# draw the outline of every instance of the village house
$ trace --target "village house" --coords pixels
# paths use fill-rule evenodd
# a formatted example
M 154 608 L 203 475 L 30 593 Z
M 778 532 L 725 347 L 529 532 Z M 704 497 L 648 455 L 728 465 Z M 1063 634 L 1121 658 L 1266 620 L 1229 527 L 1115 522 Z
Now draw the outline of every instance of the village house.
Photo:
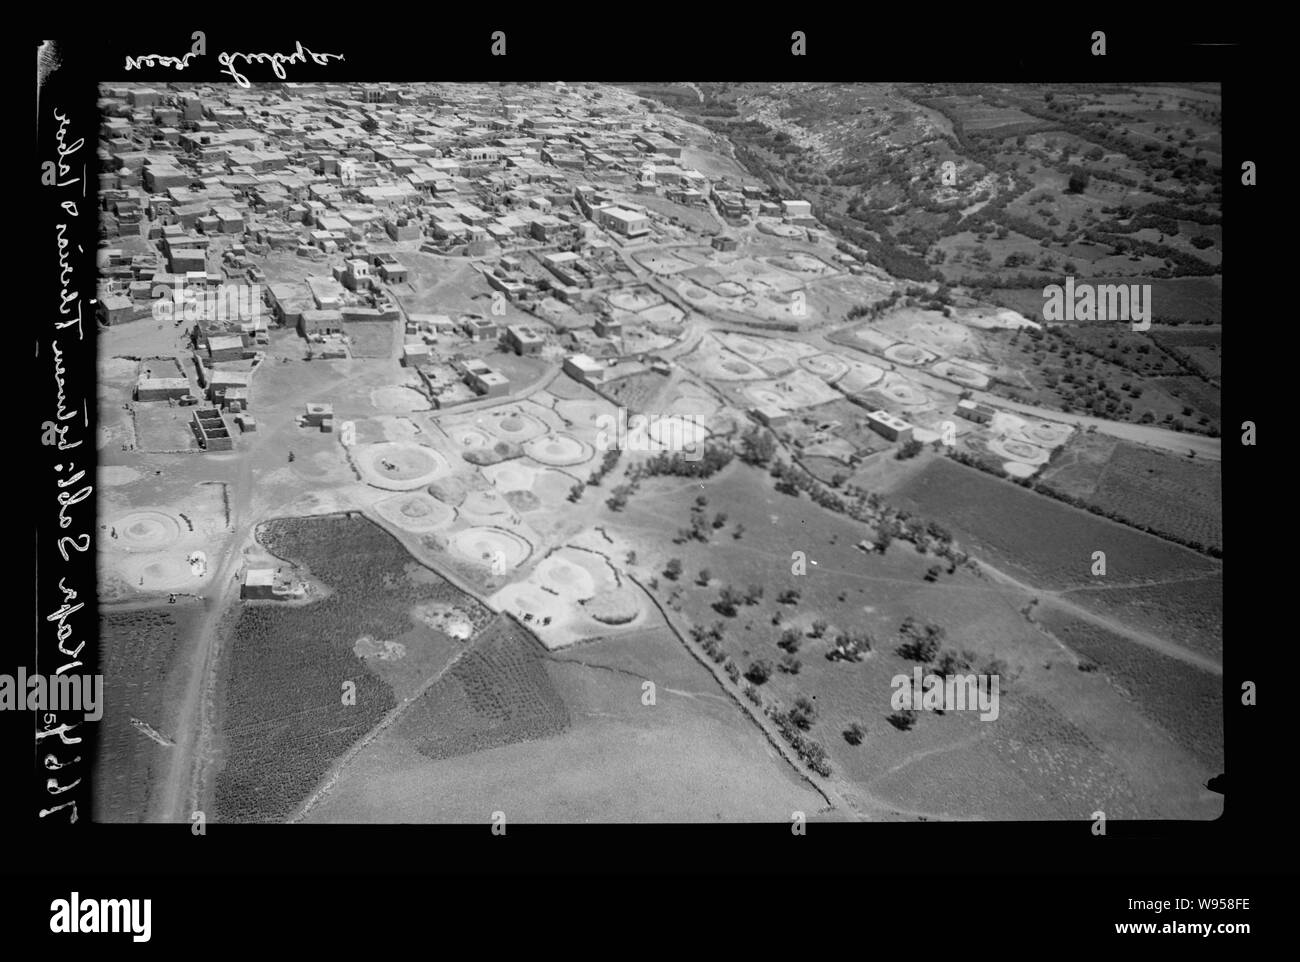
M 536 355 L 540 353 L 545 343 L 545 337 L 543 332 L 536 328 L 524 325 L 509 325 L 506 330 L 505 340 L 507 345 L 520 355 Z

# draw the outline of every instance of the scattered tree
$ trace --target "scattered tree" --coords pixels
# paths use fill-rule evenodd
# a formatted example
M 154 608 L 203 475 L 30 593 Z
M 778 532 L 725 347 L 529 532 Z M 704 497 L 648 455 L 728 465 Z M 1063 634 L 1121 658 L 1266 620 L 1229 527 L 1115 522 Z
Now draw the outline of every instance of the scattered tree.
M 765 429 L 755 426 L 743 434 L 740 439 L 741 445 L 740 458 L 750 465 L 763 466 L 769 462 L 775 453 L 776 447 L 775 441 Z
M 789 713 L 790 720 L 802 731 L 808 731 L 816 719 L 817 714 L 816 709 L 812 702 L 805 695 L 800 695 L 796 698 L 794 706 Z
M 725 585 L 720 592 L 719 599 L 713 604 L 713 608 L 719 613 L 729 617 L 734 617 L 739 605 L 744 599 L 731 585 Z
M 938 656 L 945 633 L 939 625 L 929 624 L 920 629 L 910 617 L 903 624 L 900 630 L 907 640 L 896 648 L 898 655 L 909 660 L 924 663 L 930 663 Z
M 834 646 L 825 654 L 828 660 L 835 661 L 839 660 L 857 662 L 862 661 L 866 653 L 872 649 L 872 642 L 870 636 L 865 632 L 853 632 L 851 633 L 840 633 L 836 636 Z
M 771 663 L 764 659 L 758 659 L 752 663 L 744 673 L 744 677 L 755 685 L 759 685 L 763 684 L 770 678 L 772 671 L 772 667 Z
M 895 455 L 896 459 L 901 460 L 909 459 L 921 453 L 923 449 L 922 443 L 914 439 L 910 439 L 898 448 Z
M 906 711 L 897 711 L 889 715 L 887 721 L 897 729 L 901 731 L 906 731 L 910 729 L 915 725 L 917 712 L 910 710 Z

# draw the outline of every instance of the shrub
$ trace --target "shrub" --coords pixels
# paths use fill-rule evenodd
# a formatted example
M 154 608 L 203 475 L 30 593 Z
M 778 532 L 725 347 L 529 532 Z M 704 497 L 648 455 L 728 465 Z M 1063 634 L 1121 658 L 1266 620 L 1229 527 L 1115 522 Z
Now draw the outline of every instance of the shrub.
M 631 490 L 630 486 L 622 485 L 613 490 L 606 502 L 607 506 L 613 511 L 621 511 L 626 505 Z
M 899 630 L 906 640 L 895 649 L 899 655 L 909 660 L 924 663 L 931 662 L 938 656 L 945 633 L 941 626 L 928 623 L 923 627 L 917 625 L 913 618 L 907 618 Z
M 914 439 L 910 439 L 896 450 L 895 458 L 899 460 L 904 460 L 912 458 L 921 453 L 923 449 L 922 443 Z
M 731 585 L 726 585 L 721 589 L 719 598 L 713 605 L 714 610 L 728 617 L 735 617 L 739 604 L 743 601 L 742 597 Z
M 809 730 L 816 718 L 816 708 L 806 696 L 801 695 L 796 698 L 794 707 L 789 712 L 790 720 L 799 728 L 804 731 Z
M 852 633 L 841 633 L 836 636 L 834 647 L 826 653 L 826 659 L 833 661 L 841 660 L 859 662 L 872 647 L 870 636 L 865 632 L 856 632 Z
M 802 757 L 816 773 L 824 777 L 830 776 L 832 770 L 827 759 L 827 751 L 818 743 L 804 738 L 802 742 Z
M 913 711 L 897 711 L 888 716 L 889 723 L 899 730 L 904 731 L 910 730 L 915 725 L 917 712 Z
M 740 456 L 742 460 L 751 465 L 760 466 L 766 465 L 770 461 L 776 450 L 775 441 L 767 431 L 755 426 L 740 437 L 741 447 Z
M 763 684 L 770 678 L 772 671 L 772 667 L 771 663 L 764 659 L 759 659 L 750 664 L 743 676 L 755 685 L 759 685 Z
M 973 665 L 974 655 L 968 651 L 963 651 L 959 653 L 945 649 L 935 664 L 935 672 L 942 675 L 958 674 L 969 671 Z

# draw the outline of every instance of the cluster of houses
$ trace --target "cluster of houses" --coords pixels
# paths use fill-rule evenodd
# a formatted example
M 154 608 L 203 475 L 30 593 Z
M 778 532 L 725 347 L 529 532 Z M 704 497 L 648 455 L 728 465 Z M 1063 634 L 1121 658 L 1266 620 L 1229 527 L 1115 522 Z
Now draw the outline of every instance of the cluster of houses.
M 185 326 L 204 409 L 194 414 L 196 435 L 207 450 L 224 444 L 214 420 L 229 414 L 244 431 L 256 429 L 249 411 L 252 376 L 269 342 L 268 322 L 297 331 L 308 343 L 308 357 L 347 358 L 353 322 L 374 321 L 404 326 L 399 362 L 415 370 L 438 407 L 510 393 L 510 377 L 482 358 L 471 357 L 463 342 L 491 342 L 520 355 L 564 354 L 572 376 L 595 383 L 629 343 L 621 322 L 599 307 L 600 294 L 627 282 L 628 269 L 619 252 L 670 229 L 663 201 L 696 208 L 715 207 L 726 219 L 771 216 L 799 226 L 814 223 L 807 201 L 776 201 L 768 187 L 714 182 L 684 162 L 682 143 L 672 127 L 631 98 L 564 84 L 288 84 L 245 89 L 225 85 L 104 83 L 100 88 L 99 181 L 101 250 L 98 307 L 101 322 L 113 325 L 152 314 Z M 397 292 L 415 290 L 402 250 L 473 258 L 489 288 L 536 314 L 537 323 L 505 323 L 494 313 L 408 313 Z M 260 260 L 275 251 L 307 261 L 302 280 L 267 282 Z M 539 304 L 564 304 L 592 320 L 554 328 Z M 141 384 L 138 398 L 174 397 L 180 386 Z M 719 251 L 736 249 L 733 237 L 714 239 Z
M 241 431 L 255 430 L 256 421 L 248 412 L 253 375 L 270 340 L 261 294 L 253 285 L 221 283 L 200 260 L 198 268 L 183 273 L 154 273 L 146 286 L 158 286 L 158 294 L 149 304 L 149 312 L 163 323 L 183 329 L 188 347 L 188 362 L 173 358 L 147 358 L 141 361 L 133 396 L 136 402 L 197 406 L 202 400 L 207 405 L 190 413 L 190 426 L 202 451 L 231 450 L 234 441 L 225 416 L 230 414 Z M 124 266 L 126 259 L 120 250 L 112 249 L 106 260 Z M 133 259 L 132 268 L 144 267 L 143 260 Z M 133 314 L 139 309 L 133 304 L 129 312 Z
M 593 225 L 619 241 L 651 235 L 658 215 L 639 201 L 650 193 L 685 206 L 717 205 L 725 215 L 779 214 L 796 223 L 812 222 L 806 201 L 773 202 L 767 187 L 718 185 L 682 162 L 683 147 L 673 130 L 634 102 L 604 97 L 599 91 L 556 86 L 502 90 L 494 85 L 387 84 L 382 86 L 291 84 L 265 90 L 182 84 L 151 87 L 106 84 L 101 87 L 100 162 L 101 231 L 105 238 L 137 237 L 142 231 L 165 247 L 173 271 L 197 269 L 195 249 L 214 236 L 244 237 L 269 249 L 290 249 L 312 258 L 365 251 L 367 237 L 420 242 L 429 250 L 472 255 L 536 246 L 568 247 Z
M 817 222 L 812 213 L 811 202 L 804 200 L 777 200 L 772 197 L 770 189 L 761 185 L 732 185 L 723 180 L 712 185 L 710 197 L 721 215 L 729 221 L 742 222 L 747 219 L 772 218 L 794 226 L 807 228 L 816 226 Z
M 102 234 L 108 238 L 139 235 L 147 222 L 149 239 L 158 241 L 169 227 L 190 238 L 246 235 L 269 248 L 346 254 L 369 236 L 386 235 L 391 241 L 422 241 L 429 249 L 479 255 L 495 247 L 572 244 L 588 221 L 627 240 L 649 234 L 651 217 L 633 201 L 608 198 L 575 210 L 573 181 L 584 177 L 625 186 L 627 195 L 652 192 L 691 206 L 705 204 L 710 185 L 702 173 L 681 165 L 682 145 L 642 110 L 573 89 L 520 89 L 505 93 L 486 85 L 384 85 L 379 101 L 374 88 L 327 84 L 284 85 L 273 92 L 176 83 L 159 88 L 108 84 L 101 87 L 100 184 Z

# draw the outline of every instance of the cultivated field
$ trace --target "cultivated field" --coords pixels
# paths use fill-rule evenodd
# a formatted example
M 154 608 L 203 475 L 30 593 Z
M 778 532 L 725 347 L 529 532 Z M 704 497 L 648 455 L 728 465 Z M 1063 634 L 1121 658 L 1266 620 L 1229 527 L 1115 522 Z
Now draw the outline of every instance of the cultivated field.
M 481 623 L 483 610 L 474 600 L 412 562 L 398 542 L 378 527 L 360 517 L 337 517 L 268 521 L 259 538 L 269 552 L 306 568 L 330 593 L 309 603 L 258 602 L 241 606 L 231 629 L 221 728 L 226 747 L 224 762 L 215 784 L 216 811 L 221 820 L 264 821 L 283 819 L 301 803 L 334 761 L 396 704 L 393 688 L 383 677 L 391 671 L 371 665 L 374 642 L 392 641 L 418 650 L 434 629 L 411 633 L 422 625 L 412 610 L 423 603 L 444 602 L 471 613 Z M 343 695 L 354 686 L 354 704 Z M 435 658 L 425 663 L 434 671 Z
M 1098 270 L 1086 279 L 1095 284 L 1150 284 L 1152 288 L 1153 323 L 1165 323 L 1198 325 L 1219 323 L 1222 316 L 1222 283 L 1218 277 L 1194 277 L 1163 279 L 1140 276 L 1101 276 Z M 1035 320 L 1041 320 L 1044 299 L 1042 286 L 1027 289 L 1007 288 L 990 291 L 991 299 L 997 303 L 1016 310 Z
M 153 786 L 164 771 L 177 719 L 175 713 L 183 683 L 180 659 L 183 639 L 189 636 L 202 609 L 191 601 L 172 606 L 157 607 L 105 608 L 101 611 L 99 636 L 100 656 L 99 671 L 104 675 L 103 710 L 94 774 L 94 819 L 107 822 L 142 822 L 158 815 L 150 810 Z
M 1180 745 L 1206 765 L 1210 774 L 1217 774 L 1223 766 L 1223 679 L 1143 646 L 1137 645 L 1094 624 L 1086 623 L 1048 606 L 1035 617 L 1048 630 L 1074 651 L 1097 666 L 1097 672 L 1104 675 L 1148 717 L 1170 734 Z
M 569 722 L 568 712 L 548 678 L 542 659 L 543 649 L 522 627 L 500 615 L 481 632 L 475 643 L 405 713 L 397 731 L 423 755 L 435 759 L 460 755 L 512 743 L 550 736 L 562 732 Z
M 1180 457 L 1099 434 L 1077 433 L 1040 477 L 1043 484 L 1052 490 L 1095 506 L 1108 516 L 1170 537 L 1182 543 L 1222 550 L 1222 463 Z
M 1055 589 L 1098 585 L 1135 585 L 1218 573 L 1217 562 L 1181 547 L 1096 516 L 954 462 L 937 458 L 890 495 L 890 500 L 950 527 L 963 547 L 1035 586 Z M 1106 574 L 1102 577 L 1091 574 L 1095 551 L 1105 552 Z
M 1181 357 L 1187 364 L 1202 372 L 1206 376 L 1217 380 L 1221 375 L 1222 328 L 1218 327 L 1183 327 L 1153 330 L 1152 335 L 1160 345 Z
M 826 801 L 791 770 L 708 674 L 667 630 L 659 628 L 613 638 L 594 640 L 575 649 L 547 654 L 534 641 L 525 693 L 505 698 L 504 712 L 523 710 L 525 694 L 535 707 L 523 714 L 540 737 L 492 741 L 483 735 L 486 719 L 502 717 L 503 704 L 486 696 L 497 670 L 470 669 L 464 676 L 477 678 L 484 694 L 479 709 L 469 715 L 470 699 L 457 700 L 458 725 L 476 724 L 478 735 L 461 726 L 455 738 L 484 749 L 432 759 L 418 749 L 445 729 L 447 714 L 411 716 L 366 748 L 346 770 L 334 790 L 308 815 L 309 822 L 451 822 L 488 824 L 494 812 L 503 812 L 509 822 L 787 821 L 795 810 L 816 818 Z M 655 705 L 642 704 L 645 680 L 656 684 Z M 515 653 L 516 670 L 525 656 Z M 565 712 L 569 723 L 559 730 Z
M 1126 624 L 1174 641 L 1179 645 L 1218 660 L 1222 659 L 1223 645 L 1224 579 L 1220 576 L 1171 581 L 1152 586 L 1083 588 L 1068 592 L 1064 596 L 1103 616 L 1117 618 Z

